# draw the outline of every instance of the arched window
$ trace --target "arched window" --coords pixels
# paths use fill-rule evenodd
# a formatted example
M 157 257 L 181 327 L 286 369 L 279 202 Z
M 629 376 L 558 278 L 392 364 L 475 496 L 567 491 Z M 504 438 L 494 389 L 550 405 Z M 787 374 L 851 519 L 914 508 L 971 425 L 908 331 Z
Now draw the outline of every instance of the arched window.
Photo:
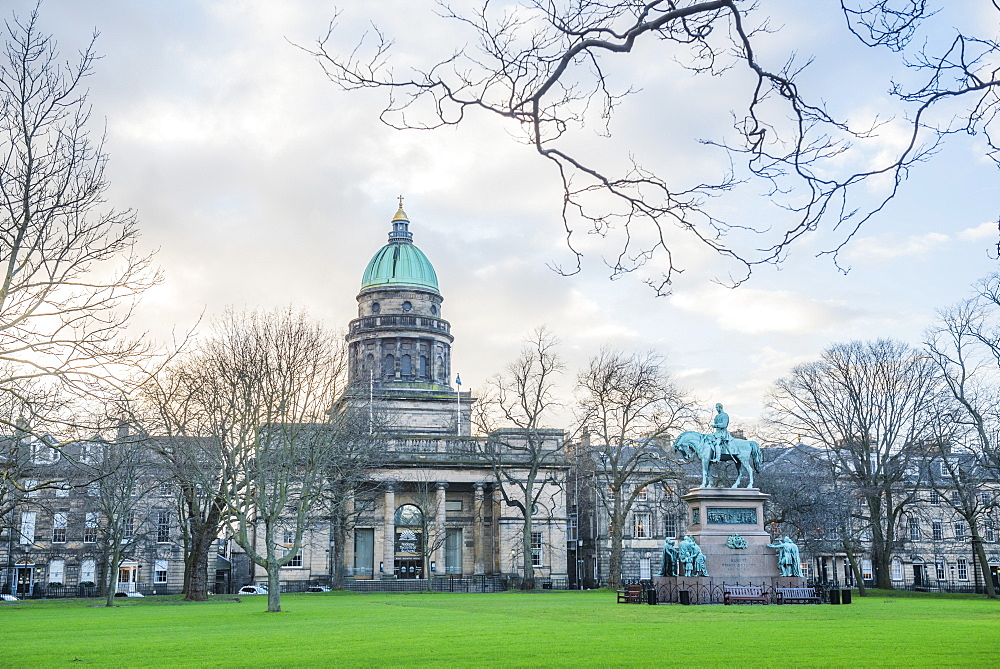
M 410 504 L 404 504 L 397 509 L 394 516 L 394 524 L 398 527 L 418 527 L 422 526 L 422 513 L 418 506 Z
M 419 373 L 420 377 L 425 379 L 428 378 L 428 360 L 426 356 L 420 356 L 419 361 Z
M 369 380 L 372 372 L 374 368 L 374 354 L 368 354 L 365 358 L 364 362 L 363 371 L 364 382 L 370 381 Z
M 383 376 L 389 378 L 393 378 L 395 375 L 395 360 L 393 354 L 386 354 L 384 358 L 383 371 Z
M 436 364 L 436 375 L 438 381 L 444 381 L 446 374 L 444 367 L 443 357 L 437 355 Z
M 404 376 L 408 376 L 412 375 L 412 364 L 410 355 L 403 355 L 401 358 L 401 374 Z

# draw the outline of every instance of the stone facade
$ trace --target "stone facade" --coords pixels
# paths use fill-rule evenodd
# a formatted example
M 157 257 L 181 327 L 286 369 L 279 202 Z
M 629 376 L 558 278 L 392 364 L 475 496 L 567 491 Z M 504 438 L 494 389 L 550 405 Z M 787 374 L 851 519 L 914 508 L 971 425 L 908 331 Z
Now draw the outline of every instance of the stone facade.
M 25 469 L 27 476 L 21 483 L 24 488 L 42 487 L 22 495 L 19 502 L 0 527 L 0 591 L 20 596 L 74 596 L 99 594 L 101 575 L 107 567 L 106 543 L 107 519 L 101 511 L 101 473 L 96 455 L 104 448 L 144 448 L 144 442 L 131 437 L 124 445 L 102 441 L 74 442 L 55 448 L 45 447 L 46 439 L 21 437 L 32 466 Z M 176 492 L 153 463 L 141 476 L 131 510 L 124 559 L 120 566 L 119 592 L 136 591 L 147 594 L 179 593 L 183 586 L 184 560 L 183 540 L 177 515 Z

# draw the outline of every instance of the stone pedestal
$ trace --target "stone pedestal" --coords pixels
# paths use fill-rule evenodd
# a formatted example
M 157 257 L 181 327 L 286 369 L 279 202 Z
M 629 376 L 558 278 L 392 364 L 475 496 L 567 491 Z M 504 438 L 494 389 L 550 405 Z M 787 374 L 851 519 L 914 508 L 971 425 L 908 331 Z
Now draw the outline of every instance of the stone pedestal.
M 777 587 L 803 587 L 803 579 L 796 577 L 782 577 L 778 566 L 776 549 L 767 547 L 772 539 L 763 524 L 763 504 L 770 497 L 757 489 L 697 488 L 681 498 L 688 504 L 688 533 L 693 537 L 705 555 L 709 577 L 658 576 L 653 579 L 659 602 L 666 603 L 683 601 L 693 604 L 721 603 L 726 586 L 736 585 L 761 587 L 773 598 Z
M 734 584 L 780 577 L 781 573 L 777 563 L 777 551 L 766 546 L 772 541 L 763 524 L 763 504 L 770 497 L 757 489 L 709 488 L 696 488 L 681 498 L 688 504 L 689 516 L 688 534 L 692 535 L 706 557 L 708 572 L 713 580 Z M 734 535 L 738 535 L 746 544 L 746 548 L 731 548 L 727 544 Z

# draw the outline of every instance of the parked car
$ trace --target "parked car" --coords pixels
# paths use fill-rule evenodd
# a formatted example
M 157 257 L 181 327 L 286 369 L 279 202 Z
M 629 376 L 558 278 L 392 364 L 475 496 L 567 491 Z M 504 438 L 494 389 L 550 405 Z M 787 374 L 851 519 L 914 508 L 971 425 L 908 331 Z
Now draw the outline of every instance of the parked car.
M 238 594 L 249 595 L 264 595 L 268 594 L 268 590 L 267 586 L 259 585 L 248 585 L 244 586 L 240 589 Z
M 316 593 L 329 592 L 331 591 L 330 587 L 319 585 L 309 586 L 306 592 L 312 593 Z

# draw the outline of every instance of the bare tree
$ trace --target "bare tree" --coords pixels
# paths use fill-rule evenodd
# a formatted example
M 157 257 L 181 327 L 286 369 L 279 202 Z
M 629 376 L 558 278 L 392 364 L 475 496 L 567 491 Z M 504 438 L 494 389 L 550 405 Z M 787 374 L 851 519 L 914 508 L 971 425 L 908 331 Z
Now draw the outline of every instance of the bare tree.
M 211 423 L 212 436 L 219 440 L 223 456 L 229 460 L 220 494 L 236 526 L 235 540 L 255 564 L 266 570 L 269 584 L 268 611 L 280 611 L 279 571 L 299 554 L 305 534 L 319 518 L 326 518 L 326 479 L 343 425 L 332 410 L 346 380 L 346 357 L 339 338 L 301 313 L 290 311 L 228 313 L 216 323 L 214 335 L 200 346 L 199 363 L 204 382 L 203 410 Z
M 22 415 L 0 414 L 0 422 L 11 427 L 22 417 L 30 428 L 66 434 L 75 427 L 66 416 L 80 417 L 84 411 L 63 411 L 69 400 L 84 398 L 105 400 L 125 386 L 125 371 L 144 358 L 143 344 L 123 338 L 125 327 L 139 295 L 160 278 L 137 248 L 138 234 L 134 212 L 113 210 L 105 204 L 107 156 L 101 139 L 95 142 L 88 133 L 91 111 L 84 82 L 95 62 L 94 37 L 74 62 L 61 62 L 55 38 L 40 31 L 37 6 L 26 19 L 14 17 L 4 23 L 5 38 L 0 63 L 0 388 L 1 402 L 34 404 Z M 8 459 L 0 459 L 0 470 L 6 480 L 16 479 Z M 37 402 L 32 397 L 53 397 L 58 391 L 62 396 L 57 403 Z M 29 383 L 33 392 L 24 394 Z
M 521 583 L 523 589 L 534 589 L 534 573 L 532 545 L 533 517 L 544 496 L 553 494 L 560 482 L 547 470 L 564 462 L 566 441 L 562 430 L 545 429 L 545 425 L 558 405 L 555 394 L 556 379 L 564 368 L 556 350 L 558 341 L 546 328 L 538 328 L 530 336 L 518 357 L 506 367 L 505 372 L 493 378 L 477 404 L 474 418 L 480 430 L 489 436 L 477 444 L 479 457 L 491 467 L 494 480 L 505 505 L 516 510 L 521 516 L 520 550 L 515 552 L 520 557 L 523 576 Z
M 900 342 L 888 339 L 835 345 L 826 350 L 819 361 L 795 367 L 788 377 L 778 380 L 768 401 L 772 422 L 788 434 L 795 434 L 821 448 L 820 455 L 826 459 L 835 477 L 847 483 L 864 500 L 867 524 L 872 534 L 872 554 L 878 588 L 891 588 L 890 565 L 893 550 L 897 548 L 897 533 L 904 512 L 914 501 L 920 483 L 919 470 L 915 476 L 912 466 L 920 457 L 915 446 L 938 437 L 936 417 L 941 407 L 941 383 L 932 361 L 918 351 Z
M 98 533 L 104 549 L 99 581 L 108 607 L 113 606 L 119 583 L 120 567 L 125 557 L 142 543 L 144 535 L 150 531 L 144 500 L 155 489 L 151 484 L 151 464 L 143 435 L 129 435 L 128 429 L 123 427 L 115 440 L 91 444 L 98 454 L 90 466 L 97 489 L 95 507 L 99 515 Z
M 931 457 L 930 481 L 968 526 L 988 597 L 995 598 L 996 594 L 982 540 L 983 524 L 997 508 L 997 500 L 986 490 L 1000 477 L 1000 446 L 998 440 L 1000 417 L 997 408 L 1000 397 L 1000 328 L 997 323 L 1000 309 L 1000 277 L 994 276 L 981 282 L 977 296 L 940 312 L 937 321 L 927 332 L 925 346 L 941 373 L 955 404 L 954 409 L 946 414 L 945 419 L 954 423 L 967 435 L 966 448 L 953 448 L 954 442 L 939 442 Z
M 148 444 L 178 486 L 185 551 L 184 593 L 187 600 L 202 601 L 208 598 L 209 578 L 209 561 L 212 544 L 218 536 L 220 528 L 230 518 L 225 494 L 226 483 L 237 475 L 233 468 L 237 464 L 227 451 L 227 442 L 231 437 L 220 424 L 216 379 L 207 376 L 203 351 L 196 350 L 182 358 L 176 359 L 143 387 L 141 419 L 148 432 L 156 435 Z
M 684 475 L 673 460 L 666 458 L 661 442 L 669 441 L 671 434 L 678 431 L 683 421 L 693 419 L 694 407 L 691 398 L 677 386 L 666 370 L 662 357 L 654 353 L 631 355 L 605 348 L 589 362 L 587 368 L 578 375 L 577 386 L 580 421 L 589 438 L 590 449 L 596 463 L 598 496 L 609 519 L 610 545 L 609 587 L 620 588 L 625 526 L 637 497 L 653 484 L 679 480 Z
M 766 449 L 771 452 L 782 451 L 779 456 L 765 465 L 758 478 L 760 488 L 770 494 L 771 498 L 765 508 L 765 524 L 776 538 L 782 534 L 796 535 L 805 551 L 814 555 L 842 551 L 848 561 L 861 597 L 867 595 L 860 563 L 863 552 L 863 536 L 868 529 L 867 516 L 860 508 L 851 483 L 838 479 L 830 460 L 822 450 L 817 450 L 799 443 L 795 447 Z
M 473 8 L 440 2 L 437 14 L 459 33 L 456 46 L 434 62 L 402 50 L 376 26 L 351 48 L 341 48 L 335 20 L 310 51 L 335 85 L 345 90 L 378 89 L 389 95 L 380 120 L 396 129 L 423 129 L 459 125 L 479 113 L 512 123 L 515 135 L 550 163 L 561 183 L 562 220 L 578 272 L 582 256 L 572 236 L 580 230 L 614 238 L 608 260 L 613 278 L 661 258 L 645 281 L 664 294 L 684 262 L 679 258 L 685 238 L 703 244 L 727 261 L 722 275 L 735 285 L 745 281 L 756 264 L 780 262 L 797 239 L 825 230 L 833 237 L 823 243 L 833 255 L 896 194 L 909 172 L 932 155 L 949 134 L 959 132 L 982 136 L 985 153 L 995 160 L 1000 79 L 997 75 L 998 42 L 985 27 L 984 36 L 957 32 L 947 45 L 925 39 L 947 18 L 918 0 L 831 3 L 845 18 L 845 33 L 871 48 L 899 54 L 898 70 L 884 75 L 908 141 L 882 161 L 872 164 L 868 152 L 879 143 L 884 120 L 854 122 L 826 111 L 827 88 L 809 91 L 800 83 L 810 61 L 798 58 L 793 38 L 787 54 L 768 55 L 767 37 L 784 21 L 779 10 L 742 0 L 557 1 L 544 0 L 498 3 L 485 0 Z M 713 128 L 702 142 L 720 170 L 706 179 L 698 173 L 686 181 L 650 155 L 640 163 L 642 148 L 621 141 L 611 118 L 643 85 L 627 68 L 629 62 L 653 57 L 726 95 L 689 96 L 657 107 L 656 133 L 670 127 L 675 115 L 710 111 L 731 97 L 731 127 Z M 759 197 L 762 190 L 776 208 L 768 214 L 769 229 L 754 230 L 752 222 L 731 213 L 726 194 L 734 198 Z M 601 155 L 590 150 L 596 140 L 592 128 L 606 139 L 609 150 Z M 914 85 L 899 84 L 901 70 Z

